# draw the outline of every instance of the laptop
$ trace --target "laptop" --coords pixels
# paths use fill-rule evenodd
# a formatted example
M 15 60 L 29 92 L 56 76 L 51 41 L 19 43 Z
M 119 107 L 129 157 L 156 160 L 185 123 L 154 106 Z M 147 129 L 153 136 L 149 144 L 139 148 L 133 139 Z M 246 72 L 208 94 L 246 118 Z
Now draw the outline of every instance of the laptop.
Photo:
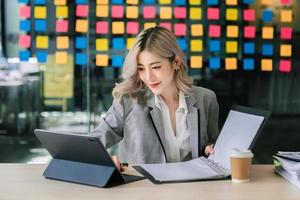
M 118 170 L 99 138 L 83 134 L 74 134 L 70 133 L 46 130 L 36 129 L 34 132 L 38 139 L 51 155 L 53 158 L 42 175 L 47 178 L 71 182 L 94 186 L 101 187 L 109 187 L 126 183 L 128 183 L 144 179 L 144 177 L 140 176 L 130 175 L 122 173 Z

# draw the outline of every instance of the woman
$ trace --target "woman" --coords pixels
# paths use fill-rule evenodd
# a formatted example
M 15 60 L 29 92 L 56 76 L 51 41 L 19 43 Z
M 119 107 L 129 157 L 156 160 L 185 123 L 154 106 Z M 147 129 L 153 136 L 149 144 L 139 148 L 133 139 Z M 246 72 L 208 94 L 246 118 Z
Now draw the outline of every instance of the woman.
M 218 134 L 218 115 L 219 107 L 215 93 L 205 88 L 192 86 L 192 81 L 185 76 L 185 71 L 187 66 L 184 60 L 184 54 L 179 47 L 175 35 L 170 31 L 161 27 L 154 27 L 143 31 L 139 34 L 133 47 L 129 52 L 124 62 L 123 71 L 123 75 L 124 81 L 116 85 L 113 91 L 114 101 L 112 105 L 98 126 L 90 134 L 99 138 L 106 148 L 118 143 L 118 153 L 112 157 L 118 168 L 122 171 L 123 169 L 120 165 L 120 161 L 134 164 L 151 163 L 178 162 L 196 158 L 203 155 L 206 156 L 214 152 L 212 145 Z

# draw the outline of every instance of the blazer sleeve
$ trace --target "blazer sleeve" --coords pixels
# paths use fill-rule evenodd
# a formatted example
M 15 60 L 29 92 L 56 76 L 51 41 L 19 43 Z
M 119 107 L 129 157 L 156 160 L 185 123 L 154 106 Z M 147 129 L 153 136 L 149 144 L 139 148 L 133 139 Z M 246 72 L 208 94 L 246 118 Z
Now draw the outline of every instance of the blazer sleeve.
M 103 144 L 105 148 L 108 148 L 118 143 L 122 140 L 123 136 L 124 122 L 125 121 L 124 117 L 125 115 L 123 99 L 122 99 L 120 103 L 118 100 L 114 99 L 113 103 L 109 109 L 106 114 L 100 121 L 100 122 L 97 127 L 90 132 L 89 135 L 98 137 Z
M 216 140 L 219 134 L 218 124 L 219 120 L 219 106 L 216 95 L 214 92 L 212 92 L 211 99 L 209 106 L 208 121 L 207 133 L 208 135 L 208 142 L 211 144 L 215 143 Z

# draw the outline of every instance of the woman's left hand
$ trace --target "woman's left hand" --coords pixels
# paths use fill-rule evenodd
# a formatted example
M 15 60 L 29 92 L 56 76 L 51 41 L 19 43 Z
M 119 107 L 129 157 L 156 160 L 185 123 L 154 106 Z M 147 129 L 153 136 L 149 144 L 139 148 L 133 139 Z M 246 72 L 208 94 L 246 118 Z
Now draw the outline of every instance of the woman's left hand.
M 206 157 L 212 154 L 214 154 L 214 150 L 213 145 L 208 145 L 205 147 L 205 151 L 204 152 Z

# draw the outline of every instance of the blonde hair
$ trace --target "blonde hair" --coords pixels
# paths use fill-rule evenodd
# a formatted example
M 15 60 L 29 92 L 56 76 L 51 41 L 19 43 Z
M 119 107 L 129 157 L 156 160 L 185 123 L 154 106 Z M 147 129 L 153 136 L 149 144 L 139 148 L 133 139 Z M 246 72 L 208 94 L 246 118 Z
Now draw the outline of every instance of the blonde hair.
M 192 79 L 186 76 L 185 70 L 187 69 L 187 65 L 184 59 L 185 55 L 179 47 L 177 43 L 176 36 L 172 32 L 167 29 L 162 27 L 157 26 L 142 31 L 138 36 L 133 46 L 128 53 L 125 59 L 123 66 L 122 78 L 125 79 L 120 83 L 116 84 L 116 85 L 112 92 L 113 96 L 119 100 L 125 95 L 128 95 L 132 98 L 136 98 L 142 95 L 146 94 L 147 88 L 144 84 L 139 78 L 137 67 L 137 57 L 139 53 L 146 50 L 167 59 L 172 63 L 176 57 L 180 59 L 181 63 L 179 67 L 175 72 L 174 78 L 177 88 L 185 94 L 191 94 Z

